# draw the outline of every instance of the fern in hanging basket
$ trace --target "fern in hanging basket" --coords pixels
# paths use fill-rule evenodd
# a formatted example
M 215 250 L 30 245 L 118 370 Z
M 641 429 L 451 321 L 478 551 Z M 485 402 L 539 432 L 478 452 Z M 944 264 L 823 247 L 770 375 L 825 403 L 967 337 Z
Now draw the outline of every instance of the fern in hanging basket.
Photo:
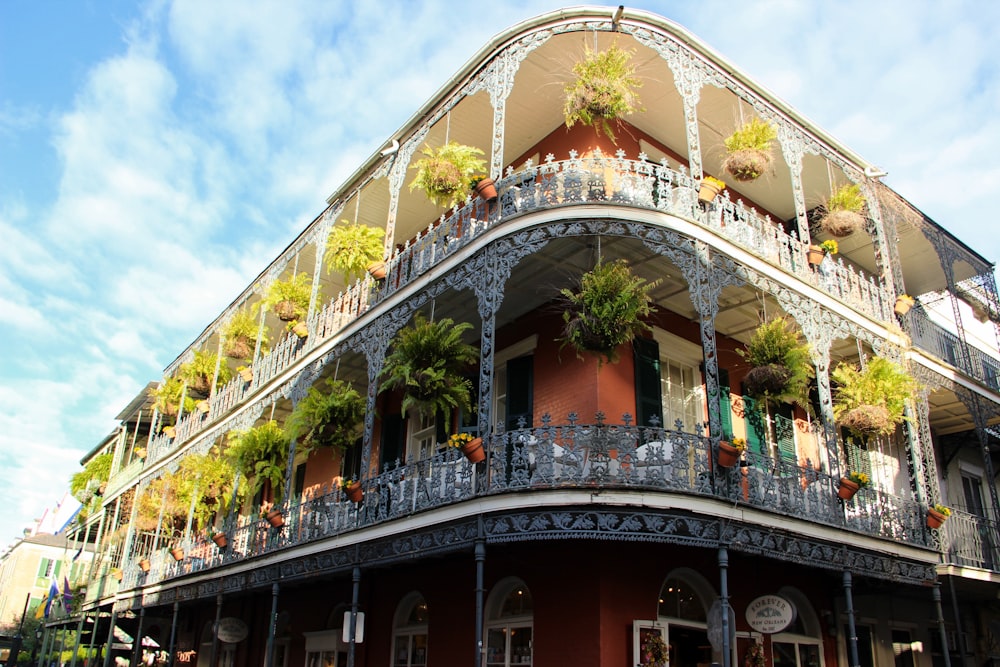
M 786 317 L 775 317 L 758 325 L 746 347 L 738 352 L 751 367 L 744 379 L 744 389 L 747 395 L 760 400 L 782 402 L 793 402 L 808 408 L 808 385 L 815 373 L 810 357 L 810 348 Z
M 382 372 L 383 389 L 400 389 L 404 392 L 402 406 L 404 412 L 412 408 L 424 416 L 433 416 L 439 412 L 450 413 L 454 408 L 471 409 L 471 385 L 465 374 L 479 359 L 478 349 L 462 341 L 462 334 L 473 328 L 470 323 L 455 323 L 449 317 L 431 323 L 418 312 L 412 325 L 399 331 L 394 339 Z
M 304 319 L 307 313 L 311 295 L 311 284 L 309 275 L 303 271 L 284 279 L 280 279 L 272 282 L 265 296 L 255 307 L 264 307 L 271 308 L 277 317 L 284 322 Z
M 266 481 L 270 483 L 274 503 L 278 504 L 283 496 L 285 476 L 290 439 L 287 434 L 276 421 L 272 420 L 243 431 L 232 431 L 229 435 L 229 446 L 226 453 L 235 469 L 249 482 L 239 490 L 245 496 L 255 496 L 263 487 Z
M 858 437 L 866 437 L 892 434 L 898 425 L 903 422 L 906 400 L 919 390 L 920 385 L 901 365 L 882 357 L 873 357 L 862 370 L 850 364 L 841 363 L 831 373 L 831 378 L 837 385 L 834 391 L 833 410 L 836 421 Z
M 756 180 L 769 169 L 772 159 L 771 147 L 773 142 L 778 136 L 774 126 L 755 117 L 732 133 L 724 142 L 728 154 L 723 162 L 724 169 L 738 180 L 744 182 Z
M 184 388 L 184 383 L 180 378 L 172 377 L 163 380 L 160 386 L 149 390 L 149 396 L 154 400 L 154 408 L 163 415 L 174 416 L 178 414 L 182 395 L 184 395 L 184 412 L 189 413 L 196 409 L 196 401 L 190 396 L 185 395 Z
M 220 333 L 223 340 L 223 353 L 230 358 L 246 361 L 252 359 L 257 343 L 258 337 L 260 333 L 261 353 L 266 354 L 268 350 L 268 331 L 266 326 L 261 330 L 259 323 L 247 309 L 242 308 L 235 311 L 223 326 Z
M 854 183 L 840 187 L 831 195 L 826 204 L 827 211 L 820 223 L 823 230 L 836 237 L 846 237 L 860 228 L 864 221 L 861 212 L 866 203 L 865 197 L 861 194 L 860 187 Z
M 572 69 L 577 78 L 565 86 L 564 119 L 568 129 L 578 122 L 601 129 L 614 143 L 615 139 L 611 123 L 619 118 L 642 110 L 636 90 L 643 84 L 635 75 L 635 66 L 630 62 L 634 52 L 613 45 L 603 51 L 595 52 L 588 48 L 582 61 L 577 62 Z
M 486 170 L 486 163 L 483 158 L 484 152 L 478 148 L 451 141 L 436 149 L 426 145 L 420 152 L 425 156 L 419 159 L 411 168 L 417 170 L 417 175 L 409 186 L 410 191 L 421 189 L 431 201 L 439 206 L 450 208 L 464 201 L 471 191 L 473 178 Z
M 195 350 L 192 360 L 181 365 L 178 371 L 179 376 L 187 383 L 189 390 L 202 395 L 208 395 L 218 366 L 218 373 L 217 386 L 225 385 L 232 377 L 232 373 L 227 364 L 219 363 L 218 355 L 212 352 Z
M 596 353 L 612 364 L 618 361 L 617 349 L 622 345 L 631 342 L 636 335 L 649 331 L 651 327 L 643 320 L 656 311 L 649 293 L 660 281 L 650 282 L 634 274 L 624 258 L 610 262 L 598 262 L 594 269 L 582 275 L 578 286 L 574 289 L 563 288 L 560 292 L 559 302 L 563 309 L 564 328 L 558 341 L 564 346 L 570 344 L 577 352 L 577 356 L 582 358 L 582 352 Z
M 383 229 L 342 219 L 340 223 L 332 228 L 328 237 L 324 257 L 328 273 L 334 270 L 343 274 L 346 281 L 363 277 L 371 264 L 382 259 L 384 254 L 385 231 Z
M 310 388 L 306 396 L 295 406 L 286 423 L 286 430 L 290 438 L 299 440 L 307 452 L 316 447 L 330 447 L 341 451 L 354 444 L 360 434 L 360 427 L 365 416 L 366 400 L 349 382 L 329 378 L 323 382 L 321 387 L 314 386 Z

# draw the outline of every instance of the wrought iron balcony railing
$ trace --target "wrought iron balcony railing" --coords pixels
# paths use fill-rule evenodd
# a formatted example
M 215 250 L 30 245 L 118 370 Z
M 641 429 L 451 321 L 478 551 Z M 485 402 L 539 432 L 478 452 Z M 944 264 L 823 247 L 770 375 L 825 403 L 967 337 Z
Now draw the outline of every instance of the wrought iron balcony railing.
M 473 465 L 452 448 L 424 460 L 401 463 L 363 482 L 364 498 L 358 503 L 350 502 L 339 489 L 331 489 L 286 508 L 284 528 L 272 529 L 266 520 L 250 517 L 231 518 L 226 528 L 229 544 L 225 550 L 202 538 L 185 541 L 186 560 L 174 563 L 163 545 L 137 541 L 153 565 L 149 574 L 140 574 L 132 560 L 125 585 L 148 584 L 350 532 L 473 499 L 516 492 L 573 489 L 613 489 L 680 494 L 745 506 L 783 517 L 842 529 L 851 534 L 940 549 L 939 536 L 925 525 L 925 510 L 916 500 L 871 488 L 860 490 L 851 501 L 841 501 L 837 494 L 838 480 L 808 465 L 802 467 L 785 458 L 745 452 L 740 465 L 729 469 L 718 467 L 710 438 L 677 430 L 597 423 L 553 425 L 544 417 L 541 426 L 497 434 L 486 445 L 489 455 L 486 464 Z M 995 555 L 995 544 L 962 541 L 962 558 L 986 562 L 988 547 Z
M 993 571 L 1000 571 L 1000 524 L 996 521 L 984 517 L 953 509 L 950 517 L 942 527 L 942 547 L 946 554 L 945 562 L 947 563 L 980 568 Z
M 910 310 L 912 338 L 914 344 L 961 370 L 971 377 L 978 379 L 992 389 L 1000 392 L 1000 361 L 963 341 L 956 335 L 944 329 L 933 321 L 920 309 Z
M 410 241 L 390 259 L 388 276 L 378 284 L 368 276 L 322 306 L 308 321 L 310 336 L 304 340 L 289 332 L 254 365 L 252 382 L 236 377 L 209 399 L 209 413 L 194 412 L 179 420 L 174 439 L 162 434 L 151 437 L 148 461 L 155 461 L 169 453 L 175 443 L 186 441 L 223 416 L 277 376 L 309 350 L 329 339 L 372 307 L 420 277 L 489 230 L 510 219 L 546 209 L 595 204 L 655 210 L 692 221 L 877 320 L 891 320 L 894 299 L 882 282 L 840 261 L 828 258 L 816 269 L 806 261 L 808 244 L 785 232 L 779 224 L 726 195 L 707 205 L 698 203 L 698 183 L 687 172 L 647 161 L 626 159 L 620 150 L 618 156 L 573 157 L 562 161 L 551 159 L 507 176 L 498 183 L 499 198 L 493 205 L 474 197 Z

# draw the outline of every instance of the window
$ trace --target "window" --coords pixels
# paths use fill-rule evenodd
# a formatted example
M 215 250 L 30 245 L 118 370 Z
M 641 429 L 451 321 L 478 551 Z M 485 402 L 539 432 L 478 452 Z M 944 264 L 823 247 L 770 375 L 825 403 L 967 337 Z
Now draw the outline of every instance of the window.
M 306 639 L 306 667 L 345 667 L 347 663 L 348 644 L 342 641 L 342 627 L 323 631 L 303 633 Z
M 771 636 L 772 657 L 774 667 L 823 667 L 822 648 L 822 634 L 819 620 L 808 598 L 797 589 L 792 587 L 782 587 L 779 591 L 779 595 L 790 601 L 796 611 L 793 622 L 784 630 Z
M 427 459 L 443 449 L 446 436 L 442 438 L 439 433 L 439 421 L 443 427 L 443 415 L 437 417 L 421 415 L 414 411 L 409 416 L 410 429 L 408 448 L 408 457 L 420 460 Z
M 518 666 L 529 667 L 532 663 L 533 600 L 525 584 L 519 579 L 512 578 L 500 582 L 494 589 L 487 604 L 486 651 L 486 667 L 505 667 Z
M 705 422 L 704 401 L 704 391 L 700 369 L 702 348 L 679 337 L 659 329 L 654 329 L 654 339 L 638 338 L 634 342 L 636 370 L 637 423 L 642 426 L 650 426 L 652 417 L 656 417 L 664 428 L 676 430 L 678 420 L 683 431 L 694 432 Z
M 713 655 L 708 638 L 708 628 L 707 624 L 708 608 L 706 601 L 716 599 L 716 593 L 709 583 L 699 574 L 685 567 L 670 573 L 661 588 L 658 598 L 658 625 L 664 627 L 672 664 L 692 665 L 722 662 L 721 655 Z
M 533 351 L 537 345 L 537 334 L 507 347 L 497 353 L 494 359 L 494 390 L 492 410 L 492 418 L 495 425 L 503 424 L 507 431 L 519 428 L 522 420 L 525 428 L 532 427 L 533 411 Z
M 428 609 L 423 597 L 418 593 L 411 593 L 400 602 L 394 620 L 392 662 L 392 667 L 421 667 L 427 664 L 428 638 L 427 626 L 428 622 Z

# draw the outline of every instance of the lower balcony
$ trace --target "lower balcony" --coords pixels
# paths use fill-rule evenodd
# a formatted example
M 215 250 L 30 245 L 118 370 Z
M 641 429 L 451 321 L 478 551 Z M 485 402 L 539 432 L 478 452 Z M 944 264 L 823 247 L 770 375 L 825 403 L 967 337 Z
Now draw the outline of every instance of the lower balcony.
M 710 438 L 680 431 L 604 423 L 552 425 L 544 417 L 542 426 L 499 433 L 486 442 L 487 461 L 473 465 L 456 449 L 447 449 L 427 459 L 397 465 L 362 482 L 363 498 L 353 503 L 340 488 L 327 489 L 285 509 L 283 526 L 275 528 L 263 517 L 231 517 L 224 525 L 228 543 L 223 549 L 203 537 L 183 543 L 184 559 L 175 562 L 163 540 L 151 535 L 137 538 L 137 554 L 126 567 L 122 589 L 151 584 L 333 537 L 483 497 L 515 493 L 556 491 L 621 492 L 616 500 L 590 498 L 591 503 L 614 502 L 628 504 L 643 502 L 628 493 L 667 494 L 718 502 L 720 507 L 742 506 L 801 522 L 804 530 L 811 524 L 844 530 L 859 538 L 870 537 L 926 548 L 945 549 L 947 544 L 961 544 L 955 556 L 970 564 L 993 568 L 996 547 L 979 525 L 965 520 L 960 513 L 937 532 L 926 526 L 926 509 L 916 500 L 866 487 L 846 502 L 838 497 L 839 480 L 824 472 L 783 459 L 745 451 L 735 467 L 720 467 Z M 140 572 L 139 559 L 148 560 L 149 572 Z M 975 533 L 980 540 L 966 539 Z

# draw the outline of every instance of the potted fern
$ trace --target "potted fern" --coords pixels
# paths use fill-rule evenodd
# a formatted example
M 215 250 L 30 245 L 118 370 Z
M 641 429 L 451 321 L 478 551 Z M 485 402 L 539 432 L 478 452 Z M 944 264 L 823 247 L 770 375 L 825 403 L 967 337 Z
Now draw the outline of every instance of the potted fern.
M 315 386 L 311 387 L 304 398 L 295 406 L 286 423 L 286 430 L 289 437 L 297 440 L 308 450 L 318 447 L 328 447 L 341 451 L 353 445 L 360 434 L 360 427 L 365 416 L 366 400 L 350 383 L 330 378 L 325 381 L 322 389 Z
M 181 365 L 178 372 L 182 380 L 186 382 L 189 389 L 201 395 L 208 395 L 218 366 L 218 384 L 223 385 L 231 379 L 232 375 L 228 365 L 219 363 L 218 355 L 210 352 L 195 350 L 192 360 Z
M 751 366 L 744 379 L 744 390 L 746 394 L 756 399 L 768 402 L 794 402 L 804 407 L 808 406 L 808 391 L 809 383 L 815 372 L 811 362 L 809 346 L 787 318 L 778 316 L 762 323 L 755 329 L 746 347 L 737 353 Z
M 439 206 L 450 208 L 464 201 L 471 191 L 472 180 L 476 175 L 485 171 L 486 164 L 481 149 L 451 141 L 437 148 L 426 146 L 420 151 L 424 155 L 411 167 L 417 171 L 416 176 L 409 186 L 410 191 L 421 189 L 430 200 Z
M 345 281 L 351 282 L 353 278 L 361 278 L 366 271 L 374 278 L 381 279 L 386 276 L 386 266 L 383 260 L 385 233 L 382 229 L 342 219 L 340 224 L 333 227 L 327 239 L 324 261 L 329 272 L 334 270 L 344 275 Z
M 583 352 L 596 353 L 612 364 L 618 361 L 617 348 L 631 342 L 636 335 L 650 330 L 650 326 L 643 319 L 655 312 L 649 292 L 657 284 L 634 275 L 625 259 L 610 262 L 598 261 L 594 269 L 582 275 L 576 289 L 561 289 L 559 301 L 563 309 L 564 327 L 559 342 L 573 347 L 581 359 Z
M 904 418 L 905 401 L 919 389 L 919 385 L 907 371 L 898 364 L 882 357 L 873 357 L 862 369 L 846 363 L 840 363 L 831 373 L 831 378 L 836 384 L 833 401 L 834 419 L 853 434 L 863 438 L 882 435 L 891 435 Z
M 479 359 L 477 348 L 462 341 L 462 334 L 473 327 L 468 323 L 456 323 L 448 317 L 435 322 L 427 321 L 420 312 L 415 316 L 413 324 L 400 330 L 394 340 L 382 371 L 383 389 L 401 389 L 403 393 L 402 407 L 405 412 L 412 408 L 422 416 L 433 416 L 440 412 L 449 413 L 455 408 L 470 409 L 471 385 L 465 374 Z
M 747 182 L 755 180 L 767 171 L 771 164 L 772 156 L 771 151 L 772 143 L 778 137 L 774 126 L 755 117 L 740 127 L 724 141 L 727 155 L 723 163 L 724 169 L 739 181 Z
M 236 472 L 240 473 L 247 481 L 247 485 L 242 485 L 240 490 L 243 497 L 254 497 L 266 484 L 270 486 L 273 504 L 277 505 L 282 499 L 289 446 L 289 437 L 276 421 L 270 420 L 262 424 L 243 431 L 232 431 L 229 436 L 229 446 L 226 452 Z
M 257 305 L 271 309 L 279 319 L 285 322 L 304 319 L 307 313 L 311 294 L 311 287 L 309 275 L 304 272 L 293 275 L 286 279 L 275 280 L 270 286 L 265 296 Z
M 865 197 L 861 194 L 859 186 L 855 184 L 843 185 L 833 192 L 827 201 L 826 206 L 827 211 L 820 222 L 821 228 L 826 232 L 837 237 L 845 237 L 855 232 L 864 222 L 861 212 L 866 203 Z
M 268 333 L 266 325 L 262 332 L 257 319 L 246 309 L 241 308 L 232 314 L 223 326 L 220 333 L 223 341 L 223 352 L 228 357 L 244 361 L 252 359 L 260 333 L 261 352 L 266 354 L 268 342 Z
M 568 129 L 578 122 L 602 130 L 613 143 L 615 139 L 611 122 L 641 110 L 637 92 L 642 83 L 635 75 L 635 67 L 631 62 L 632 52 L 613 45 L 606 50 L 597 52 L 587 49 L 583 60 L 576 63 L 572 69 L 577 78 L 565 86 L 564 117 Z
M 185 414 L 193 411 L 197 405 L 192 397 L 185 395 L 185 384 L 178 376 L 164 379 L 158 387 L 149 390 L 149 394 L 154 402 L 154 408 L 163 415 L 170 417 L 176 416 L 181 406 L 181 398 L 184 397 L 183 406 Z

